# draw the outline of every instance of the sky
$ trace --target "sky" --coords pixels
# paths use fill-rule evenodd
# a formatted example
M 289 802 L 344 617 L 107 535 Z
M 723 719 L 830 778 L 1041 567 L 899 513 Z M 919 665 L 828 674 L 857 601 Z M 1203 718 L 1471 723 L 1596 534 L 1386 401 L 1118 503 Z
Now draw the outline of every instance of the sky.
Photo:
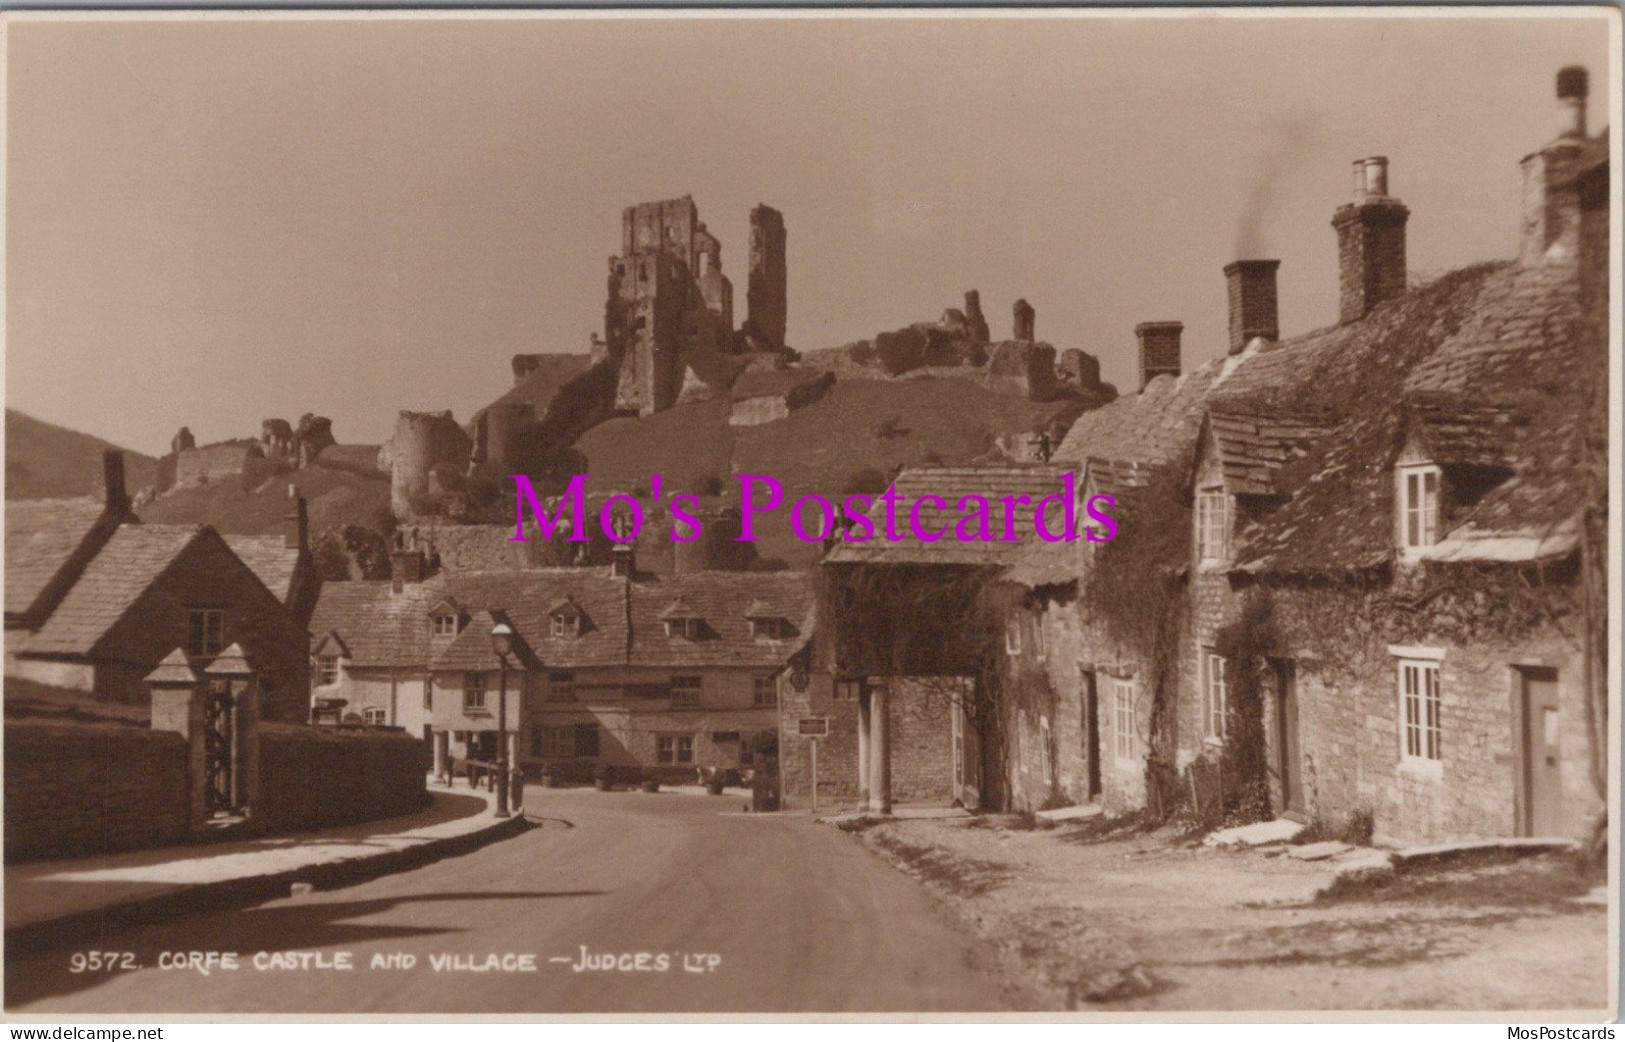
M 744 320 L 750 207 L 763 202 L 782 210 L 788 228 L 789 342 L 800 349 L 831 347 L 939 315 L 977 288 L 996 339 L 1009 335 L 1015 298 L 1033 303 L 1039 340 L 1096 354 L 1106 379 L 1133 391 L 1136 322 L 1183 320 L 1187 368 L 1225 351 L 1225 263 L 1246 256 L 1280 258 L 1281 332 L 1289 336 L 1336 321 L 1335 208 L 1350 196 L 1352 159 L 1389 156 L 1391 192 L 1410 206 L 1409 267 L 1424 276 L 1516 253 L 1521 157 L 1556 135 L 1555 71 L 1567 63 L 1591 68 L 1594 129 L 1608 120 L 1608 23 L 1604 17 L 1241 18 L 1210 12 L 1194 17 L 781 17 L 12 22 L 7 28 L 6 399 L 10 407 L 156 455 L 184 423 L 202 442 L 257 434 L 263 418 L 329 415 L 340 442 L 386 441 L 399 410 L 452 409 L 460 421 L 510 387 L 513 353 L 583 351 L 602 321 L 607 257 L 618 250 L 622 207 L 691 193 L 715 235 Z

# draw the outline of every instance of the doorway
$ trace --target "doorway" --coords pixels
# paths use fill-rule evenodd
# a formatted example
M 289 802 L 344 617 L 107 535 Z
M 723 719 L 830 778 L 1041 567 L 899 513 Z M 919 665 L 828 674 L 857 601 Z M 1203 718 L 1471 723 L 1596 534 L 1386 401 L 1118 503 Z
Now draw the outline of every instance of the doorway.
M 1084 750 L 1087 776 L 1087 801 L 1096 803 L 1102 792 L 1102 776 L 1100 754 L 1099 718 L 1097 675 L 1093 670 L 1080 670 L 1083 697 L 1081 701 L 1083 717 L 1081 731 L 1085 746 Z
M 1520 669 L 1519 715 L 1521 736 L 1520 749 L 1521 770 L 1519 834 L 1525 836 L 1564 836 L 1561 764 L 1561 714 L 1556 670 L 1540 668 Z
M 1299 702 L 1296 689 L 1296 670 L 1294 661 L 1278 659 L 1271 662 L 1274 674 L 1276 772 L 1281 784 L 1283 816 L 1302 821 L 1305 814 L 1305 804 L 1302 786 L 1302 761 L 1299 731 Z

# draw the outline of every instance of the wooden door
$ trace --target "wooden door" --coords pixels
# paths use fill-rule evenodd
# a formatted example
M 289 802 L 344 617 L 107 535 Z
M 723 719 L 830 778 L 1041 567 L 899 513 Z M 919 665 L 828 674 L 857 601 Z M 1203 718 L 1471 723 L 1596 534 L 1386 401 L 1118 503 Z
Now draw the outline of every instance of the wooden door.
M 1082 733 L 1085 744 L 1084 750 L 1087 768 L 1087 797 L 1092 803 L 1102 794 L 1101 744 L 1100 740 L 1097 674 L 1093 671 L 1085 671 L 1081 674 L 1083 691 L 1082 708 Z
M 1302 759 L 1299 732 L 1299 702 L 1296 689 L 1295 663 L 1287 660 L 1275 660 L 1274 665 L 1276 684 L 1276 741 L 1277 759 L 1276 768 L 1283 791 L 1283 814 L 1301 816 L 1306 811 L 1302 783 Z
M 1522 723 L 1523 811 L 1520 832 L 1527 836 L 1560 836 L 1564 834 L 1561 765 L 1561 719 L 1556 670 L 1527 670 L 1522 672 Z

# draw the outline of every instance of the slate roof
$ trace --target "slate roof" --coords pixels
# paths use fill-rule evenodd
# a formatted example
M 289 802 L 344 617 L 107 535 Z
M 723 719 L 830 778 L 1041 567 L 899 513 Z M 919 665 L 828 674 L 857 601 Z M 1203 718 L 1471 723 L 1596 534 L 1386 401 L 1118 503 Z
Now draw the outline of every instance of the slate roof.
M 1053 465 L 1079 464 L 1091 458 L 1153 464 L 1169 461 L 1194 439 L 1202 417 L 1201 406 L 1216 382 L 1228 376 L 1232 360 L 1220 358 L 1178 377 L 1162 376 L 1155 378 L 1138 394 L 1120 397 L 1100 408 L 1081 413 L 1052 455 Z
M 1106 459 L 1092 457 L 1085 460 L 1080 482 L 1080 489 L 1092 489 L 1094 494 L 1119 497 L 1131 489 L 1141 487 L 1148 483 L 1154 465 L 1135 461 Z
M 7 500 L 5 506 L 5 612 L 9 617 L 27 612 L 74 551 L 79 548 L 104 513 L 104 503 L 99 499 Z
M 300 549 L 287 547 L 284 536 L 224 535 L 224 539 L 232 550 L 279 600 L 286 604 L 293 591 L 293 582 L 301 556 Z
M 18 639 L 18 650 L 34 654 L 88 654 L 157 578 L 206 530 L 206 526 L 126 524 L 119 527 L 85 568 L 80 577 L 37 631 Z
M 839 543 L 825 556 L 826 563 L 977 565 L 1004 566 L 1020 558 L 1024 544 L 1040 541 L 1034 531 L 1033 505 L 1045 497 L 1062 493 L 1065 468 L 1049 465 L 1006 464 L 962 467 L 920 466 L 904 468 L 892 483 L 898 494 L 897 516 L 900 541 L 884 539 L 885 506 L 877 497 L 869 516 L 875 527 L 875 538 L 861 543 Z M 1005 531 L 1007 511 L 1003 499 L 1009 496 L 1027 496 L 1030 504 L 1017 507 L 1013 526 L 1020 540 L 960 541 L 951 528 L 962 512 L 957 505 L 967 496 L 982 496 L 988 503 L 991 532 L 997 537 Z M 937 530 L 947 524 L 950 530 L 938 541 L 923 542 L 914 537 L 908 518 L 912 504 L 925 495 L 937 495 L 948 506 L 944 512 L 929 508 L 921 511 L 921 524 Z
M 516 633 L 516 653 L 528 668 L 771 666 L 782 662 L 791 649 L 790 639 L 771 641 L 753 637 L 747 612 L 759 601 L 771 606 L 800 630 L 811 628 L 814 600 L 808 579 L 800 573 L 705 572 L 629 581 L 601 568 L 559 568 L 442 574 L 393 594 L 390 582 L 325 583 L 310 627 L 314 633 L 336 633 L 350 649 L 354 665 L 458 671 L 498 669 L 489 634 L 499 611 Z M 449 597 L 468 607 L 469 621 L 448 644 L 430 638 L 429 609 Z M 707 638 L 693 641 L 667 637 L 659 614 L 679 599 L 707 624 Z M 553 638 L 550 612 L 566 598 L 581 609 L 583 623 L 578 636 Z

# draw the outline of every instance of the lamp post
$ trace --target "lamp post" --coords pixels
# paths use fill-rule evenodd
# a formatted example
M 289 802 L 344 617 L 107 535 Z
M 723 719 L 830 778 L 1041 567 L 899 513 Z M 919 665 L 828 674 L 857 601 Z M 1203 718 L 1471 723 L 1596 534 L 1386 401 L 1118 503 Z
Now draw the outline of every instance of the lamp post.
M 491 629 L 492 646 L 499 663 L 498 749 L 497 764 L 497 801 L 495 816 L 501 818 L 510 817 L 506 722 L 506 681 L 508 666 L 508 656 L 512 651 L 513 631 L 506 623 L 500 622 Z

